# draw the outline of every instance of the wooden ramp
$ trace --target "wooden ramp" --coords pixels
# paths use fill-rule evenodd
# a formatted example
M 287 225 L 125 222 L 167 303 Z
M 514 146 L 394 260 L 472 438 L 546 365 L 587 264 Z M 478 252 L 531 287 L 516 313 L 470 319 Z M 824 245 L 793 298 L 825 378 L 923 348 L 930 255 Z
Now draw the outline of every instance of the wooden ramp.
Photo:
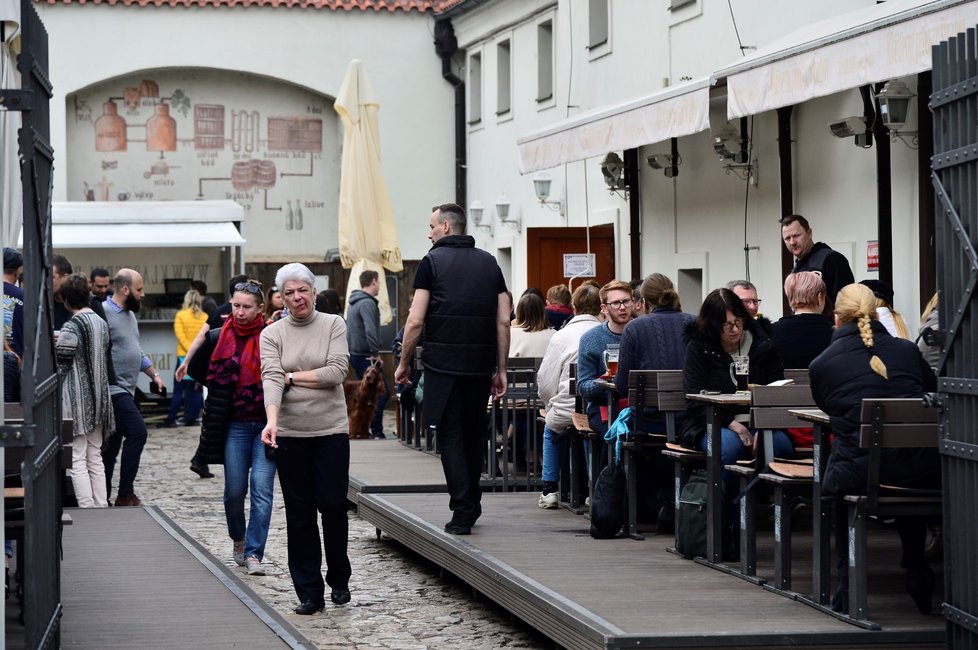
M 157 508 L 70 509 L 74 524 L 64 528 L 62 574 L 62 599 L 64 611 L 61 640 L 63 648 L 141 648 L 315 648 L 313 644 L 263 601 L 229 569 L 186 535 Z
M 665 550 L 672 538 L 651 535 L 641 542 L 629 539 L 593 540 L 588 533 L 589 520 L 563 510 L 539 510 L 534 494 L 484 494 L 484 513 L 470 536 L 453 538 L 441 530 L 449 517 L 447 494 L 360 495 L 359 515 L 401 543 L 444 568 L 566 648 L 675 648 L 898 647 L 907 648 L 944 647 L 944 623 L 939 614 L 921 616 L 901 588 L 893 598 L 903 604 L 896 608 L 871 600 L 870 609 L 883 631 L 863 631 L 809 607 L 729 575 L 670 554 Z
M 356 504 L 358 493 L 417 493 L 446 492 L 446 485 L 440 459 L 436 456 L 404 445 L 395 439 L 381 440 L 351 440 L 351 457 L 349 475 L 348 500 Z

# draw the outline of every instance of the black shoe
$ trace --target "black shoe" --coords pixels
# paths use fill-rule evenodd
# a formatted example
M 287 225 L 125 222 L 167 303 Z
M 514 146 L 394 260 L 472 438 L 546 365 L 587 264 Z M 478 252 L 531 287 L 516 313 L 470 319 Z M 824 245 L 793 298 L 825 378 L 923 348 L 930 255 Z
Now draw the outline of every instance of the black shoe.
M 934 575 L 929 565 L 924 564 L 911 567 L 907 569 L 905 584 L 908 592 L 910 594 L 921 613 L 927 615 L 932 613 L 932 600 L 934 588 Z
M 164 421 L 158 425 L 158 428 L 176 428 L 180 426 L 177 422 L 173 421 Z
M 293 610 L 297 615 L 311 615 L 323 610 L 325 606 L 325 603 L 320 601 L 314 601 L 310 600 L 303 602 Z
M 444 526 L 445 532 L 452 535 L 467 535 L 471 534 L 471 526 L 468 526 L 452 522 L 450 522 Z
M 214 474 L 210 472 L 208 466 L 204 464 L 199 464 L 193 461 L 192 461 L 190 466 L 190 470 L 194 472 L 200 476 L 200 478 L 213 478 Z
M 337 605 L 342 605 L 348 603 L 352 597 L 348 588 L 335 588 L 331 590 L 331 601 Z
M 387 437 L 383 431 L 372 433 L 371 432 L 370 437 L 371 439 L 375 439 L 382 440 L 386 439 Z

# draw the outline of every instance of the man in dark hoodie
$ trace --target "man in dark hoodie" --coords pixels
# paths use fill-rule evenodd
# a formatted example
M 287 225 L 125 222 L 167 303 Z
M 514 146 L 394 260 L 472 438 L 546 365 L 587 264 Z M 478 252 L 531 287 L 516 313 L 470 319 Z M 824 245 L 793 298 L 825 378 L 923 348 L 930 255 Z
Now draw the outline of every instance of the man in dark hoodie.
M 792 272 L 807 271 L 819 272 L 825 285 L 827 297 L 824 314 L 831 319 L 836 296 L 841 288 L 854 282 L 854 277 L 848 261 L 843 255 L 822 242 L 814 243 L 813 232 L 807 219 L 800 215 L 790 215 L 780 220 L 781 225 L 782 239 L 788 251 L 793 255 L 795 262 Z
M 347 316 L 347 333 L 350 363 L 356 374 L 357 379 L 361 379 L 364 373 L 371 364 L 382 365 L 379 351 L 380 317 L 377 296 L 379 292 L 379 275 L 377 271 L 367 270 L 359 275 L 360 289 L 353 291 L 350 295 Z M 385 392 L 378 398 L 374 416 L 370 425 L 372 439 L 384 439 L 383 422 L 383 413 L 388 397 L 388 388 L 385 376 Z

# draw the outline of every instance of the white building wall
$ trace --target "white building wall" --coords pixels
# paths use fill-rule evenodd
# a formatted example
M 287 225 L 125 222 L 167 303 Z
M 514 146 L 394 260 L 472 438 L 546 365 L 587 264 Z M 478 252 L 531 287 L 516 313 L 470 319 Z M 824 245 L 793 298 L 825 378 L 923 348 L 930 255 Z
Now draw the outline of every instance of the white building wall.
M 636 0 L 614 0 L 611 4 L 610 45 L 597 54 L 587 51 L 587 3 L 498 0 L 452 19 L 462 47 L 483 51 L 483 121 L 469 133 L 469 198 L 481 201 L 489 215 L 497 195 L 505 194 L 528 227 L 554 227 L 617 222 L 617 276 L 629 277 L 628 204 L 606 190 L 596 158 L 567 164 L 544 172 L 553 179 L 551 198 L 567 198 L 566 219 L 535 202 L 531 175 L 516 176 L 516 139 L 583 112 L 656 92 L 664 87 L 707 75 L 742 56 L 727 3 L 696 2 L 671 13 L 665 3 Z M 701 295 L 687 296 L 683 307 L 695 310 L 706 291 L 747 274 L 744 253 L 745 181 L 725 173 L 707 132 L 678 140 L 683 163 L 675 181 L 644 164 L 647 154 L 669 152 L 668 141 L 641 148 L 642 274 L 660 270 L 676 280 L 680 269 L 703 269 Z M 864 112 L 858 89 L 797 105 L 792 118 L 795 211 L 811 219 L 817 239 L 840 249 L 851 261 L 856 279 L 876 276 L 866 270 L 866 244 L 877 238 L 876 151 L 831 136 L 826 125 L 834 119 Z M 748 188 L 746 238 L 750 248 L 750 279 L 757 284 L 766 309 L 775 319 L 781 312 L 780 192 L 776 113 L 772 112 L 753 117 L 753 157 L 759 161 L 759 183 Z M 892 145 L 895 304 L 913 327 L 919 312 L 918 295 L 916 154 L 899 143 Z M 831 0 L 815 3 L 768 0 L 734 0 L 731 5 L 742 43 L 749 48 L 769 44 L 800 27 L 876 3 L 872 0 Z M 553 15 L 556 70 L 554 104 L 541 108 L 535 102 L 536 58 L 533 19 Z M 514 84 L 512 116 L 498 123 L 494 115 L 494 44 L 503 30 L 513 40 Z M 525 238 L 496 224 L 494 237 L 480 230 L 479 241 L 487 247 L 512 247 L 514 293 L 525 288 Z
M 430 16 L 417 13 L 280 9 L 253 7 L 186 9 L 182 8 L 63 4 L 37 4 L 38 11 L 48 31 L 51 45 L 50 66 L 55 93 L 51 118 L 52 142 L 58 158 L 56 168 L 63 163 L 68 141 L 66 97 L 89 86 L 142 71 L 193 68 L 246 72 L 293 84 L 330 99 L 335 98 L 351 58 L 361 58 L 381 107 L 379 115 L 384 170 L 400 234 L 403 258 L 418 259 L 427 251 L 426 227 L 431 205 L 454 198 L 453 90 L 441 76 L 441 65 L 431 41 Z M 55 200 L 72 199 L 63 169 L 55 174 Z M 247 257 L 263 256 L 262 241 L 248 241 Z M 335 218 L 338 181 L 334 181 L 327 207 Z M 338 245 L 335 238 L 317 246 L 323 252 Z

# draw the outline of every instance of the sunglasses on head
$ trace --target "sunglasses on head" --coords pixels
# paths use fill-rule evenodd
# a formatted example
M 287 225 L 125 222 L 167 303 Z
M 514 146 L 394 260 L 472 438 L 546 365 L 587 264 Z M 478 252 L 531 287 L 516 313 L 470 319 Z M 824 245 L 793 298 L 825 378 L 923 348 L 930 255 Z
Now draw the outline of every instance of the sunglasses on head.
M 261 284 L 251 281 L 237 283 L 234 287 L 235 292 L 246 292 L 258 295 L 262 294 Z

